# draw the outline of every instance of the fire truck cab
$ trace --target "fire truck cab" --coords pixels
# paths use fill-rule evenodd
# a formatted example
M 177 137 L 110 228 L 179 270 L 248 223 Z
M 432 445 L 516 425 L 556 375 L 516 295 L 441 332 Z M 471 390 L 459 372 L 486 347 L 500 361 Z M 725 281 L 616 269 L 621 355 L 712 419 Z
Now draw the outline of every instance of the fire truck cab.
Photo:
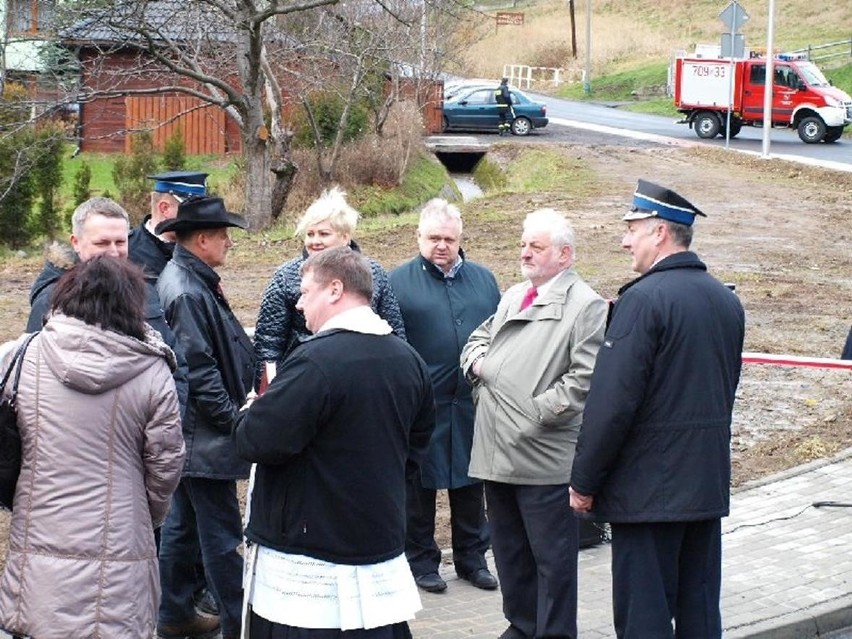
M 685 116 L 680 122 L 689 124 L 700 138 L 711 138 L 724 134 L 730 121 L 730 137 L 735 137 L 743 126 L 763 126 L 767 62 L 764 57 L 753 57 L 742 59 L 679 57 L 675 60 L 674 77 L 675 107 Z M 772 107 L 771 120 L 773 126 L 794 128 L 804 143 L 834 142 L 840 138 L 846 126 L 852 123 L 852 98 L 841 90 L 831 85 L 819 69 L 811 62 L 798 55 L 780 54 L 773 59 Z

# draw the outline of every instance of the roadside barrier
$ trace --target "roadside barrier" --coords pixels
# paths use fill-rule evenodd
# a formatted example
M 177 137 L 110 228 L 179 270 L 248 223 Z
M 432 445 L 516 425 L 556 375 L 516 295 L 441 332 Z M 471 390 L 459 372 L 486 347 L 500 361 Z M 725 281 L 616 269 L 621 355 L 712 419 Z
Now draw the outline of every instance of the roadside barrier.
M 782 366 L 799 366 L 821 368 L 843 369 L 852 370 L 852 360 L 845 360 L 841 359 L 808 357 L 789 355 L 777 355 L 761 353 L 747 352 L 743 352 L 742 357 L 743 363 L 756 364 L 766 364 Z

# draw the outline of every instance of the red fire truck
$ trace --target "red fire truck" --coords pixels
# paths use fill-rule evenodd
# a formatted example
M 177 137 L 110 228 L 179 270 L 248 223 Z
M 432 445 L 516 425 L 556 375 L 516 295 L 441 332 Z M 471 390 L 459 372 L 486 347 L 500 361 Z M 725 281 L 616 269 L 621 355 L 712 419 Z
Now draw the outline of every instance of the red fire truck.
M 691 57 L 679 57 L 675 59 L 674 76 L 675 107 L 686 116 L 679 122 L 689 124 L 700 138 L 712 138 L 718 135 L 725 136 L 727 124 L 730 120 L 730 137 L 735 137 L 744 125 L 763 126 L 767 60 L 762 57 L 735 59 Z M 778 54 L 773 61 L 772 126 L 795 128 L 804 143 L 834 142 L 840 138 L 845 127 L 852 122 L 852 99 L 847 93 L 831 85 L 813 63 L 798 55 Z

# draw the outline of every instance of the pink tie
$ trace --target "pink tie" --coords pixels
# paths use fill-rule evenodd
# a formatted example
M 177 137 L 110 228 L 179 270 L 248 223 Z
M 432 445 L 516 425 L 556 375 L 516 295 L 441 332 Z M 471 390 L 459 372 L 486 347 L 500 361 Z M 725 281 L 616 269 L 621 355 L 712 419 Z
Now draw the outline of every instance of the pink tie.
M 520 307 L 520 311 L 522 311 L 529 307 L 537 296 L 538 292 L 536 287 L 532 286 L 526 293 L 523 299 Z

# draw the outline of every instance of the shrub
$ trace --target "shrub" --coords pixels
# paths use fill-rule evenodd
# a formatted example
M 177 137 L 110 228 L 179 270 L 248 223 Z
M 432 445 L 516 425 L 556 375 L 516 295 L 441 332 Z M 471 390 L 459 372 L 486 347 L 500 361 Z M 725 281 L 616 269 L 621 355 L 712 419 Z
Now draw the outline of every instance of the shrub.
M 74 177 L 72 190 L 73 206 L 75 207 L 87 200 L 91 197 L 91 186 L 92 172 L 90 164 L 83 160 L 80 166 Z
M 150 197 L 151 183 L 147 177 L 158 170 L 157 154 L 154 147 L 152 133 L 144 132 L 133 135 L 131 142 L 131 154 L 127 156 L 122 156 L 117 159 L 113 168 L 113 179 L 119 191 L 119 201 L 129 213 L 133 225 L 142 220 L 150 205 Z
M 60 213 L 61 207 L 58 198 L 62 183 L 62 153 L 65 141 L 63 129 L 59 123 L 43 127 L 33 134 L 34 140 L 31 148 L 33 156 L 32 178 L 34 182 L 34 191 L 39 199 L 36 213 L 32 223 L 32 232 L 45 235 L 50 239 L 54 239 L 60 227 Z
M 186 169 L 186 146 L 182 128 L 177 127 L 171 135 L 165 140 L 163 150 L 163 165 L 165 169 L 172 171 Z
M 317 128 L 321 146 L 329 146 L 333 143 L 340 125 L 340 119 L 345 106 L 345 100 L 339 95 L 333 92 L 315 93 L 307 99 L 307 103 L 296 118 L 294 125 L 295 134 L 293 140 L 294 146 L 307 147 L 312 147 L 316 145 L 316 139 L 307 110 L 310 110 Z M 348 142 L 362 135 L 369 127 L 369 117 L 366 105 L 356 102 L 350 109 L 349 116 L 344 129 L 343 141 Z

